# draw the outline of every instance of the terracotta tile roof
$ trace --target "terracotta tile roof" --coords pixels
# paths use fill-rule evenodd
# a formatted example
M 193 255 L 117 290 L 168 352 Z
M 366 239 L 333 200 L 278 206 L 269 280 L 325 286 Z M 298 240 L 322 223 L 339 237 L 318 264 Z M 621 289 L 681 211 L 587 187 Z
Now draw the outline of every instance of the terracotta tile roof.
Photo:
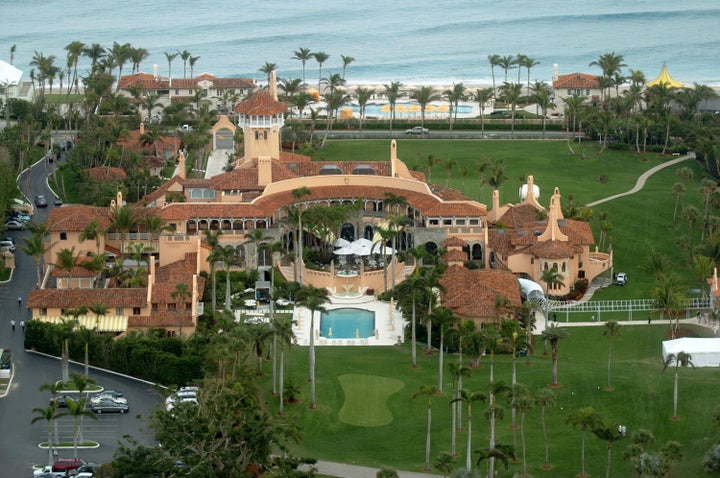
M 101 302 L 107 307 L 143 307 L 147 305 L 147 288 L 111 288 L 95 289 L 37 289 L 30 292 L 27 303 L 28 308 L 60 308 L 67 309 L 84 306 Z
M 106 228 L 110 225 L 109 208 L 83 205 L 69 205 L 59 208 L 55 208 L 51 210 L 47 221 L 48 227 L 50 232 L 78 232 L 83 231 L 88 224 L 97 219 L 99 224 L 102 229 Z
M 468 254 L 458 249 L 453 249 L 446 252 L 442 257 L 445 263 L 449 264 L 453 262 L 459 262 L 463 263 L 468 260 Z
M 474 202 L 458 202 L 452 201 L 450 202 L 439 202 L 427 210 L 422 212 L 425 216 L 438 217 L 442 216 L 443 217 L 462 217 L 467 216 L 472 217 L 485 216 L 487 212 L 486 208 L 481 204 Z
M 467 242 L 456 236 L 451 236 L 451 237 L 447 239 L 442 243 L 442 247 L 448 249 L 446 248 L 458 247 L 462 248 L 467 246 Z
M 537 237 L 545 231 L 548 226 L 547 220 L 529 222 L 520 227 L 514 229 L 508 228 L 501 229 L 491 228 L 488 234 L 488 243 L 492 250 L 507 257 L 515 253 L 527 253 L 546 258 L 556 258 L 571 257 L 576 253 L 581 251 L 582 247 L 594 244 L 594 240 L 589 223 L 581 221 L 563 219 L 558 221 L 558 225 L 562 233 L 568 236 L 568 241 L 547 241 L 539 242 Z
M 79 264 L 76 264 L 73 269 L 70 273 L 70 279 L 79 278 L 84 278 L 97 276 L 98 272 L 94 272 L 86 268 Z M 57 278 L 68 278 L 68 273 L 65 269 L 61 269 L 57 263 L 51 272 L 50 277 Z M 85 262 L 83 261 L 77 261 L 80 262 Z
M 194 326 L 190 310 L 177 310 L 159 310 L 151 312 L 150 317 L 140 316 L 131 316 L 128 320 L 128 329 L 133 328 L 166 327 L 177 327 L 182 324 L 183 327 L 190 327 Z
M 220 78 L 208 73 L 204 73 L 194 78 L 173 78 L 172 83 L 172 89 L 195 89 L 199 87 L 198 83 L 204 80 L 212 81 L 212 88 L 237 89 L 253 89 L 257 87 L 255 80 L 247 78 Z M 155 78 L 152 74 L 144 73 L 137 73 L 137 74 L 122 76 L 119 83 L 119 89 L 128 89 L 134 86 L 150 91 L 161 89 L 170 89 L 170 84 L 168 78 L 162 77 Z
M 158 216 L 167 221 L 178 220 L 215 218 L 222 219 L 263 218 L 272 215 L 272 211 L 268 213 L 265 209 L 252 204 L 242 203 L 187 203 L 177 202 L 167 204 L 158 211 Z
M 171 296 L 175 289 L 177 283 L 185 283 L 188 287 L 188 291 L 192 292 L 193 275 L 196 270 L 196 253 L 186 253 L 184 260 L 177 261 L 157 269 L 155 280 L 152 291 L 152 302 L 160 304 L 174 303 L 177 301 Z M 202 277 L 198 277 L 198 289 L 201 296 L 204 289 L 205 279 Z M 191 297 L 188 297 L 187 302 L 191 302 Z
M 580 249 L 566 242 L 558 241 L 546 241 L 542 242 L 538 242 L 527 249 L 527 252 L 531 253 L 537 257 L 547 259 L 560 259 L 572 257 L 575 253 L 580 252 Z
M 274 115 L 287 112 L 288 109 L 285 103 L 275 100 L 267 90 L 259 90 L 255 92 L 247 99 L 238 104 L 234 109 L 235 113 L 243 114 L 251 116 Z
M 598 76 L 579 73 L 572 73 L 570 74 L 562 75 L 558 76 L 558 79 L 553 82 L 553 88 L 558 89 L 568 89 L 572 88 L 591 89 L 600 89 Z
M 538 210 L 529 204 L 524 203 L 519 205 L 513 205 L 499 218 L 497 222 L 500 223 L 506 227 L 511 228 L 521 227 L 526 224 L 536 222 L 538 219 Z
M 495 307 L 497 296 L 508 298 L 508 304 L 500 313 L 505 314 L 511 313 L 514 307 L 520 306 L 521 302 L 517 278 L 510 272 L 498 270 L 487 270 L 483 269 L 471 270 L 459 265 L 448 266 L 440 279 L 440 283 L 446 289 L 441 298 L 442 305 L 451 309 L 456 315 L 486 321 L 497 316 L 498 312 Z
M 127 149 L 137 151 L 141 151 L 147 154 L 154 154 L 156 149 L 160 151 L 175 151 L 179 146 L 179 140 L 171 136 L 159 136 L 155 142 L 155 144 L 144 144 L 141 138 L 140 129 L 136 130 L 131 130 L 127 137 L 119 139 L 117 143 Z
M 152 192 L 143 197 L 140 202 L 142 204 L 148 204 L 152 203 L 156 201 L 160 198 L 165 196 L 169 192 L 176 189 L 178 192 L 182 191 L 184 180 L 178 176 L 174 176 L 174 177 L 167 181 L 162 185 Z
M 85 170 L 93 181 L 121 180 L 128 178 L 126 172 L 121 168 L 112 167 L 106 166 L 101 167 L 97 167 L 91 168 Z

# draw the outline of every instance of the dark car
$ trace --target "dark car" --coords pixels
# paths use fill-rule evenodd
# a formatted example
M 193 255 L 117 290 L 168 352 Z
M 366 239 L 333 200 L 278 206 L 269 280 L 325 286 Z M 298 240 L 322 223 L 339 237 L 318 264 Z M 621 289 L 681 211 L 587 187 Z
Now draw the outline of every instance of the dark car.
M 37 195 L 34 200 L 37 207 L 47 207 L 48 203 L 44 195 Z
M 113 400 L 109 399 L 104 399 L 95 403 L 91 403 L 90 407 L 93 412 L 97 414 L 108 413 L 118 413 L 122 414 L 127 412 L 129 410 L 129 406 L 125 403 L 119 403 Z
M 49 400 L 50 405 L 56 404 L 55 405 L 59 408 L 66 408 L 68 405 L 68 400 L 78 401 L 78 397 L 74 397 L 69 395 L 61 395 L 56 397 Z
M 53 200 L 54 207 L 55 206 L 62 206 L 63 204 L 63 202 L 61 198 L 59 197 L 55 197 Z

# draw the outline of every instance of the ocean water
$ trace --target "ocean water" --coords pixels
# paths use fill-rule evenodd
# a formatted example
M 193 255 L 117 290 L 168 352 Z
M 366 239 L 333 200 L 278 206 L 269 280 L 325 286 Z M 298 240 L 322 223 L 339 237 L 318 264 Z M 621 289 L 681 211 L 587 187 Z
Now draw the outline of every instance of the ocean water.
M 525 54 L 540 63 L 530 70 L 531 80 L 551 81 L 554 63 L 562 74 L 575 72 L 600 73 L 599 68 L 588 65 L 604 53 L 614 52 L 623 56 L 628 69 L 640 70 L 652 80 L 665 62 L 672 76 L 686 83 L 696 82 L 720 86 L 720 3 L 715 0 L 680 2 L 673 0 L 541 0 L 433 0 L 301 0 L 234 1 L 222 0 L 141 0 L 110 1 L 76 0 L 0 0 L 0 59 L 9 61 L 10 45 L 17 45 L 14 63 L 29 78 L 30 62 L 35 51 L 57 56 L 56 65 L 66 66 L 65 45 L 76 40 L 110 47 L 114 41 L 148 49 L 151 55 L 140 67 L 150 73 L 156 63 L 162 76 L 169 74 L 165 53 L 186 50 L 199 57 L 193 73 L 210 72 L 219 76 L 266 78 L 258 69 L 267 62 L 276 63 L 279 77 L 301 78 L 301 62 L 290 58 L 300 46 L 331 55 L 323 65 L 322 76 L 342 72 L 341 54 L 355 58 L 345 73 L 350 84 L 378 84 L 400 81 L 405 84 L 490 84 L 492 74 L 487 56 Z M 316 83 L 319 76 L 318 64 L 313 59 L 306 64 L 306 82 Z M 183 65 L 179 55 L 172 63 L 173 77 L 183 77 Z M 496 82 L 504 80 L 504 71 L 495 69 Z M 517 70 L 510 70 L 509 81 L 517 81 Z M 527 81 L 527 73 L 523 68 L 521 81 Z M 79 66 L 87 70 L 87 60 Z

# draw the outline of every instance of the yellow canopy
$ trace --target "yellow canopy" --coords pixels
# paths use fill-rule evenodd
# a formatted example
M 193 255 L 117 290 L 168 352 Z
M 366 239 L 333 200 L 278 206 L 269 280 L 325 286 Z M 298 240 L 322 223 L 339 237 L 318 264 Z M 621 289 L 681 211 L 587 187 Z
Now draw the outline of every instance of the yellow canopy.
M 98 331 L 103 332 L 123 332 L 127 330 L 128 316 L 107 315 L 95 316 L 82 315 L 77 318 L 79 325 L 88 329 L 95 330 L 96 326 Z M 67 320 L 74 320 L 74 318 L 69 318 L 65 316 L 38 316 L 33 319 L 49 323 L 59 324 Z
M 680 88 L 684 87 L 684 84 L 680 82 L 673 79 L 668 72 L 665 64 L 663 64 L 661 71 L 657 78 L 646 83 L 646 87 L 651 87 L 657 85 L 664 85 L 670 88 Z

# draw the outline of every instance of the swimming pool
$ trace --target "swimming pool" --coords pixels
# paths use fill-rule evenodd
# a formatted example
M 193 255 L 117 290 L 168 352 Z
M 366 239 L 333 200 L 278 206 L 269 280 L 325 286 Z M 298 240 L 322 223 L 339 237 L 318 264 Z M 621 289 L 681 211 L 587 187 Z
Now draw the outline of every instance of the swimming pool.
M 329 339 L 340 339 L 363 338 L 373 337 L 375 329 L 375 313 L 369 310 L 352 308 L 338 308 L 321 313 L 320 330 L 320 336 Z
M 418 103 L 396 103 L 395 116 L 398 118 L 418 116 L 422 113 Z M 390 117 L 391 110 L 389 104 L 382 104 L 372 103 L 366 105 L 365 110 L 366 117 L 372 116 L 375 117 Z M 449 104 L 428 104 L 426 107 L 426 116 L 440 114 L 449 115 Z M 469 115 L 473 113 L 473 106 L 465 104 L 459 104 L 457 112 L 459 116 L 465 115 Z M 355 105 L 348 105 L 341 108 L 352 110 L 354 115 L 359 115 L 359 106 Z

